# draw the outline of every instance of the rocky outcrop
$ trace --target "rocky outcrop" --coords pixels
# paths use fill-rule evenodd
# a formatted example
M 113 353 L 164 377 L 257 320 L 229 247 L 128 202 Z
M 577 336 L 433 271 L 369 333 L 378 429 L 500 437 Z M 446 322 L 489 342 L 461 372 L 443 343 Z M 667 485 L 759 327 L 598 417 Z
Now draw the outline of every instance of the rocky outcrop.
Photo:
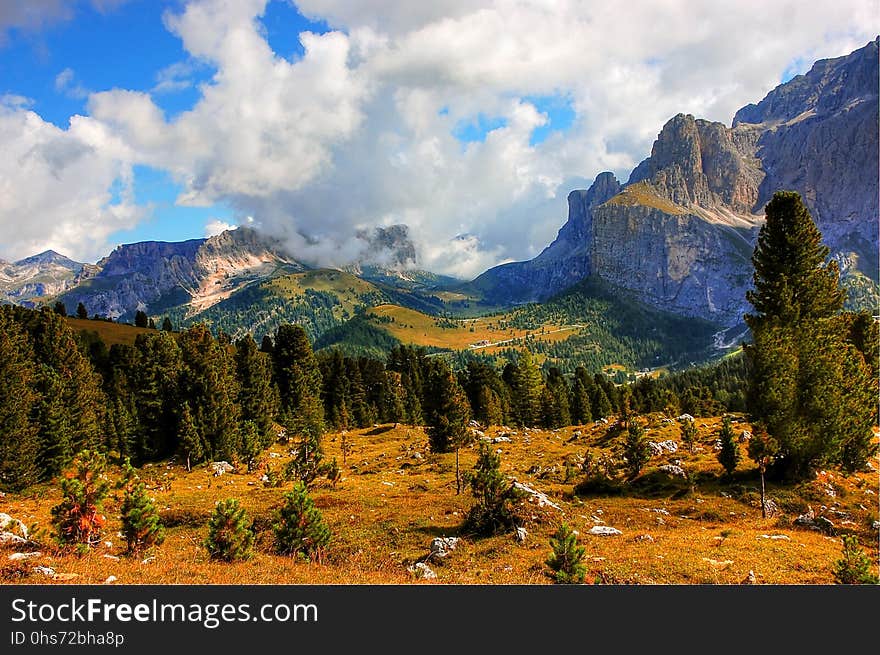
M 11 263 L 0 260 L 0 300 L 18 304 L 31 305 L 38 303 L 43 299 L 63 292 L 73 287 L 82 279 L 92 273 L 93 267 L 72 260 L 51 250 Z
M 679 113 L 661 129 L 650 156 L 637 166 L 622 189 L 611 173 L 602 173 L 588 191 L 573 191 L 569 196 L 569 216 L 554 242 L 533 260 L 497 266 L 474 280 L 471 287 L 493 302 L 541 301 L 588 276 L 597 276 L 653 306 L 688 316 L 702 317 L 728 327 L 739 323 L 746 308 L 745 293 L 751 282 L 751 255 L 763 215 L 763 207 L 777 189 L 796 190 L 802 195 L 845 274 L 869 277 L 868 285 L 876 289 L 878 266 L 878 39 L 845 57 L 820 61 L 808 72 L 778 87 L 757 105 L 749 105 L 736 113 L 731 127 Z

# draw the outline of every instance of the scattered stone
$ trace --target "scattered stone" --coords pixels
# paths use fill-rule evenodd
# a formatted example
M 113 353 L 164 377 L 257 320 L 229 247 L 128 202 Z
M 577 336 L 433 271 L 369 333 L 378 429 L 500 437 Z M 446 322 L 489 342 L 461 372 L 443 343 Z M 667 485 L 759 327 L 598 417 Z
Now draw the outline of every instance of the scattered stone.
M 669 475 L 669 476 L 674 478 L 676 477 L 686 479 L 687 476 L 684 470 L 679 466 L 668 464 L 661 466 L 657 469 Z
M 210 466 L 214 476 L 217 477 L 221 476 L 226 473 L 230 473 L 235 470 L 232 465 L 225 461 L 214 461 Z
M 511 439 L 507 436 L 502 435 L 497 437 L 493 438 L 493 443 L 498 443 L 511 442 Z
M 156 560 L 155 556 L 151 556 L 142 560 L 141 563 L 143 565 L 151 563 Z
M 8 556 L 8 559 L 12 561 L 23 561 L 36 558 L 42 556 L 42 552 L 38 551 L 34 551 L 32 552 L 19 552 L 13 553 Z
M 621 531 L 615 528 L 608 526 L 598 525 L 591 528 L 587 533 L 594 536 L 611 536 L 620 535 L 623 533 Z
M 695 421 L 694 417 L 689 414 L 685 413 L 677 417 L 678 422 L 679 421 Z
M 527 494 L 532 500 L 536 501 L 539 507 L 549 506 L 559 511 L 562 511 L 561 507 L 550 500 L 547 495 L 534 489 L 523 483 L 514 480 L 513 487 Z
M 649 534 L 643 534 L 635 537 L 634 541 L 638 542 L 642 542 L 653 543 L 655 542 L 654 538 Z
M 458 537 L 437 537 L 432 540 L 430 547 L 430 553 L 429 558 L 443 559 L 458 547 L 460 540 Z
M 14 534 L 16 534 L 26 540 L 29 538 L 27 526 L 23 522 L 5 513 L 0 513 L 0 530 Z
M 749 570 L 748 574 L 745 579 L 740 584 L 747 585 L 753 585 L 758 583 L 757 578 L 753 570 Z
M 74 573 L 57 573 L 57 572 L 52 575 L 52 580 L 63 581 L 67 581 L 72 580 L 78 577 L 78 574 Z
M 33 568 L 35 572 L 48 577 L 53 577 L 57 574 L 52 568 L 45 566 L 39 565 Z
M 477 421 L 473 420 L 471 420 L 468 425 L 472 428 L 478 428 L 481 426 L 480 425 Z
M 414 575 L 418 579 L 436 579 L 437 577 L 435 572 L 423 562 L 418 562 L 408 568 L 408 571 Z
M 18 535 L 11 532 L 0 532 L 0 545 L 23 545 L 28 543 L 28 540 Z
M 528 536 L 527 530 L 523 527 L 516 527 L 514 535 L 515 539 L 518 543 L 524 543 Z
M 825 517 L 820 516 L 816 518 L 815 523 L 818 529 L 826 534 L 830 535 L 834 535 L 835 531 L 835 527 L 832 521 L 831 521 Z
M 873 521 L 872 525 L 872 529 L 876 530 L 880 530 L 880 521 Z
M 757 538 L 767 539 L 774 540 L 783 540 L 790 541 L 790 537 L 786 535 L 778 534 L 770 535 L 766 534 L 762 534 L 757 536 Z
M 779 511 L 779 507 L 773 500 L 769 498 L 765 498 L 764 503 L 764 508 L 765 512 L 768 517 L 776 515 Z
M 739 443 L 743 443 L 747 442 L 752 438 L 752 434 L 751 432 L 747 430 L 743 430 L 739 436 L 738 439 Z
M 421 460 L 424 458 L 423 457 L 422 453 L 418 452 L 414 452 L 412 456 L 414 460 Z
M 104 584 L 111 584 L 117 581 L 117 577 L 115 575 L 111 575 L 105 579 Z
M 710 558 L 705 558 L 704 556 L 703 560 L 709 564 L 714 568 L 724 569 L 735 563 L 731 560 L 726 560 L 720 561 Z
M 794 524 L 797 525 L 807 527 L 815 527 L 815 513 L 809 505 L 806 513 L 800 515 L 794 520 Z
M 119 557 L 111 554 L 104 554 L 103 557 L 107 559 L 109 559 L 113 561 L 119 561 L 120 559 Z

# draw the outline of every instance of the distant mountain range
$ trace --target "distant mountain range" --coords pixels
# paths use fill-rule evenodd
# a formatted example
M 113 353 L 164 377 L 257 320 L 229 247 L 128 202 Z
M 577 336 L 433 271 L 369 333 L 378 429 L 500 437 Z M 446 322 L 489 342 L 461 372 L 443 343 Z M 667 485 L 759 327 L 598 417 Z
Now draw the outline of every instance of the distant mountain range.
M 545 300 L 586 279 L 596 279 L 634 301 L 681 316 L 701 318 L 724 329 L 740 325 L 751 276 L 750 259 L 766 202 L 778 188 L 800 191 L 842 269 L 854 303 L 876 308 L 878 287 L 878 39 L 847 56 L 816 62 L 809 72 L 779 86 L 758 103 L 739 109 L 730 127 L 679 113 L 664 125 L 649 155 L 622 184 L 611 172 L 600 173 L 589 189 L 570 192 L 568 219 L 553 242 L 534 260 L 497 266 L 468 283 L 416 269 L 415 249 L 405 226 L 394 226 L 356 235 L 365 242 L 363 259 L 340 270 L 312 269 L 279 241 L 243 227 L 208 238 L 175 243 L 147 242 L 121 245 L 95 265 L 78 263 L 51 251 L 12 263 L 0 262 L 0 301 L 32 306 L 61 300 L 71 313 L 81 301 L 90 313 L 130 322 L 138 309 L 157 317 L 168 315 L 179 325 L 203 320 L 236 336 L 249 331 L 263 335 L 285 320 L 305 323 L 314 338 L 353 317 L 361 308 L 382 303 L 399 304 L 428 313 L 483 310 Z

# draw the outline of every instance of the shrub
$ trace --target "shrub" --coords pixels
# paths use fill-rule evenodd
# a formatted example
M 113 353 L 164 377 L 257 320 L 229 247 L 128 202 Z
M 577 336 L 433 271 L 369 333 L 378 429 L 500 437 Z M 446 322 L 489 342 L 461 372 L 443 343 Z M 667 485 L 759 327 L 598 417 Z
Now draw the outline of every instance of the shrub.
M 477 463 L 469 477 L 472 494 L 476 501 L 469 512 L 466 522 L 466 528 L 481 534 L 490 535 L 513 528 L 514 522 L 513 503 L 522 497 L 523 493 L 506 480 L 500 469 L 500 455 L 493 453 L 486 443 L 481 442 Z
M 626 457 L 630 480 L 636 478 L 650 458 L 650 449 L 645 434 L 644 428 L 634 423 L 630 423 L 624 448 L 624 455 Z
M 844 550 L 842 558 L 836 562 L 834 569 L 835 581 L 839 584 L 878 584 L 878 579 L 871 571 L 871 560 L 859 546 L 857 538 L 853 535 L 847 535 L 842 538 Z
M 161 544 L 164 540 L 164 531 L 154 501 L 148 497 L 144 483 L 140 481 L 127 459 L 125 465 L 125 475 L 123 479 L 124 495 L 121 511 L 122 532 L 127 544 L 127 552 L 136 554 L 152 546 Z
M 562 523 L 550 541 L 552 551 L 545 563 L 552 569 L 555 582 L 559 584 L 576 584 L 583 583 L 586 570 L 583 561 L 585 554 L 585 548 L 577 545 L 577 533 L 568 524 Z
M 284 505 L 278 510 L 273 527 L 276 551 L 280 554 L 289 555 L 298 554 L 319 561 L 323 561 L 325 551 L 330 541 L 331 535 L 329 529 L 324 521 L 320 511 L 316 508 L 303 483 L 299 482 L 295 484 L 292 490 L 284 495 Z
M 61 482 L 62 501 L 51 510 L 53 525 L 56 531 L 56 539 L 62 546 L 75 545 L 81 552 L 99 543 L 105 518 L 101 513 L 103 501 L 109 490 L 110 484 L 106 477 L 106 457 L 95 451 L 84 450 L 77 455 Z
M 739 448 L 731 423 L 730 417 L 726 416 L 723 419 L 723 424 L 719 434 L 719 438 L 721 445 L 721 450 L 717 453 L 717 458 L 719 462 L 724 468 L 727 475 L 731 476 L 739 463 L 741 459 Z
M 214 513 L 209 521 L 209 534 L 204 544 L 212 559 L 220 559 L 229 562 L 242 559 L 246 559 L 251 556 L 254 539 L 254 533 L 247 524 L 248 520 L 245 512 L 236 499 L 227 499 L 217 503 Z

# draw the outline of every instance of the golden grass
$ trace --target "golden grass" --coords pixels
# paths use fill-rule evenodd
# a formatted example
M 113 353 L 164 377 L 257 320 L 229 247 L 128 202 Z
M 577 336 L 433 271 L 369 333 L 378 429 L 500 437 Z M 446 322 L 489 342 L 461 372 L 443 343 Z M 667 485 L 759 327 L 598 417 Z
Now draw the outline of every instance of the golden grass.
M 466 350 L 477 344 L 477 351 L 489 354 L 495 353 L 505 348 L 522 348 L 524 344 L 515 342 L 530 336 L 536 340 L 552 342 L 563 340 L 583 329 L 577 326 L 545 325 L 542 331 L 513 328 L 501 329 L 505 316 L 489 316 L 461 319 L 444 319 L 427 315 L 418 311 L 390 304 L 383 304 L 370 309 L 367 314 L 379 318 L 393 318 L 395 322 L 375 321 L 376 326 L 386 331 L 404 344 L 456 350 Z
M 274 278 L 267 283 L 268 287 L 280 295 L 292 298 L 303 296 L 307 290 L 320 291 L 331 293 L 337 296 L 341 304 L 340 312 L 343 308 L 352 314 L 355 307 L 363 304 L 360 295 L 371 293 L 378 293 L 378 289 L 370 283 L 346 272 L 326 269 L 318 269 Z
M 682 215 L 688 213 L 685 209 L 667 199 L 661 197 L 645 182 L 639 182 L 627 187 L 621 192 L 607 201 L 608 204 L 617 204 L 627 206 L 639 205 L 654 208 L 668 214 L 677 215 Z
M 155 333 L 153 329 L 136 327 L 131 325 L 99 320 L 83 319 L 67 317 L 67 321 L 72 328 L 78 331 L 92 331 L 97 333 L 101 339 L 109 347 L 115 344 L 133 345 L 139 334 Z
M 877 560 L 877 539 L 869 523 L 877 518 L 877 474 L 845 476 L 830 471 L 796 490 L 771 486 L 768 493 L 782 505 L 783 515 L 763 520 L 754 499 L 758 483 L 748 460 L 740 465 L 737 482 L 754 490 L 739 500 L 721 495 L 732 489 L 718 477 L 721 471 L 712 447 L 720 422 L 718 418 L 697 419 L 701 452 L 655 457 L 640 477 L 644 496 L 572 497 L 573 486 L 582 476 L 565 482 L 563 460 L 567 456 L 613 451 L 621 440 L 608 441 L 605 425 L 592 425 L 553 431 L 488 429 L 489 438 L 508 431 L 512 442 L 498 443 L 505 472 L 543 492 L 562 508 L 562 512 L 526 504 L 528 539 L 520 545 L 508 534 L 483 539 L 465 535 L 461 547 L 441 563 L 431 563 L 440 583 L 549 583 L 543 563 L 549 552 L 548 539 L 563 517 L 580 533 L 579 542 L 587 548 L 588 580 L 624 583 L 740 583 L 752 569 L 761 583 L 833 583 L 832 565 L 841 554 L 840 540 L 793 526 L 792 519 L 808 502 L 818 511 L 822 505 L 851 514 L 852 526 L 834 519 L 843 528 L 855 532 Z M 101 583 L 113 574 L 119 583 L 193 584 L 198 583 L 262 584 L 267 583 L 408 583 L 414 580 L 405 567 L 427 554 L 432 537 L 457 534 L 472 500 L 468 492 L 455 494 L 454 454 L 430 455 L 423 429 L 388 425 L 350 432 L 353 448 L 336 489 L 324 482 L 311 493 L 334 533 L 328 560 L 323 566 L 272 554 L 270 519 L 285 490 L 265 488 L 259 481 L 261 472 L 229 474 L 215 478 L 203 466 L 188 473 L 178 463 L 164 462 L 141 470 L 168 526 L 166 542 L 152 552 L 153 560 L 125 557 L 123 541 L 117 536 L 120 498 L 106 502 L 108 546 L 102 546 L 83 558 L 55 553 L 45 547 L 37 562 L 76 576 L 74 583 Z M 202 544 L 215 501 L 229 497 L 238 498 L 259 527 L 255 556 L 249 561 L 231 564 L 210 561 Z M 2 501 L 2 510 L 30 524 L 48 525 L 51 507 L 59 501 L 58 488 L 47 484 L 22 495 L 8 494 Z M 655 467 L 679 457 L 684 467 L 702 477 L 692 492 L 681 482 L 664 482 Z M 654 416 L 647 433 L 650 440 L 679 439 L 678 425 L 663 425 Z M 597 537 L 587 534 L 596 519 L 623 531 L 621 536 Z M 325 454 L 342 462 L 340 433 L 325 436 Z M 287 459 L 286 446 L 274 445 L 265 456 L 277 470 Z M 471 469 L 478 449 L 469 446 L 461 451 L 462 471 Z M 35 575 L 1 582 L 45 583 L 49 579 Z M 4 553 L 0 555 L 0 576 L 11 567 Z M 784 535 L 789 539 L 771 539 L 761 536 Z M 654 542 L 636 539 L 649 533 Z M 837 496 L 826 496 L 830 484 Z M 576 429 L 583 435 L 572 441 Z

